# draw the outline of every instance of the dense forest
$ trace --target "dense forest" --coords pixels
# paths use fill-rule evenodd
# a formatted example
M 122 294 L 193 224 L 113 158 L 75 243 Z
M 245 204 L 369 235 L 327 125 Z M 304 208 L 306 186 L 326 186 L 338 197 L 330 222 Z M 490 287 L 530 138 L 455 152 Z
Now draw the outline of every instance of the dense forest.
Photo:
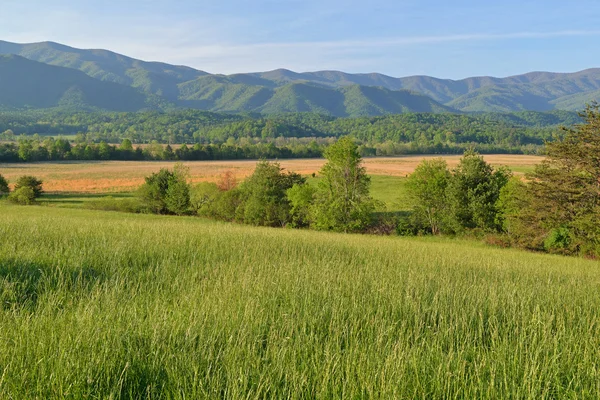
M 381 155 L 462 153 L 466 149 L 472 148 L 481 153 L 541 153 L 545 142 L 560 134 L 559 125 L 570 126 L 580 121 L 577 114 L 564 111 L 471 114 L 473 115 L 414 113 L 376 117 L 342 118 L 306 113 L 265 116 L 254 114 L 228 114 L 189 110 L 165 113 L 155 112 L 131 113 L 54 111 L 6 111 L 0 113 L 0 140 L 5 141 L 0 147 L 0 162 L 24 161 L 106 159 L 140 159 L 195 160 L 261 158 L 320 157 L 324 148 L 341 136 L 353 136 L 360 144 L 361 154 L 365 156 Z M 128 145 L 124 148 L 117 145 L 124 141 Z M 147 146 L 128 147 L 135 144 Z

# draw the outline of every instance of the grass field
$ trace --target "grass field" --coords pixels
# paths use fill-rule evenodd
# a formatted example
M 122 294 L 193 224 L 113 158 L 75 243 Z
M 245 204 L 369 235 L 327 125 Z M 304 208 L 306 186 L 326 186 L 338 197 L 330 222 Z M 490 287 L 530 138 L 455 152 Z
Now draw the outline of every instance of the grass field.
M 141 185 L 145 177 L 162 168 L 172 168 L 175 162 L 150 162 L 90 161 L 88 162 L 63 162 L 16 164 L 0 164 L 0 173 L 10 181 L 16 180 L 19 176 L 27 174 L 36 176 L 44 181 L 44 188 L 48 192 L 103 193 L 129 192 Z M 241 180 L 253 172 L 257 161 L 209 161 L 185 162 L 190 168 L 192 182 L 209 181 L 216 181 L 223 172 L 230 170 Z M 365 158 L 364 163 L 370 175 L 383 176 L 404 177 L 413 172 L 418 163 L 425 159 L 433 158 L 435 156 L 411 156 L 407 157 L 383 158 Z M 511 155 L 488 155 L 484 158 L 494 165 L 507 165 L 519 175 L 532 170 L 534 165 L 541 162 L 542 158 L 537 156 Z M 281 160 L 281 165 L 288 170 L 307 175 L 318 172 L 324 163 L 324 159 L 296 159 L 292 160 Z M 443 156 L 452 168 L 458 163 L 460 156 Z
M 600 399 L 600 270 L 597 262 L 494 248 L 458 240 L 362 236 L 251 227 L 206 221 L 197 218 L 152 216 L 43 207 L 18 207 L 0 203 L 0 398 L 15 399 L 44 398 L 168 398 L 172 399 L 223 398 L 447 398 Z

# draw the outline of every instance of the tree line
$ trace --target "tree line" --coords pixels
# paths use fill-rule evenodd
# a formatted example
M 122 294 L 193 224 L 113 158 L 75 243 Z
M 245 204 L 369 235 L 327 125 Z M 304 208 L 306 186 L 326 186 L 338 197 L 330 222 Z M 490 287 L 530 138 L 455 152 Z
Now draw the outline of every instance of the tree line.
M 99 143 L 88 142 L 72 143 L 64 138 L 42 137 L 33 135 L 35 137 L 20 137 L 16 143 L 0 143 L 0 162 L 10 163 L 73 160 L 123 160 L 146 161 L 159 160 L 182 161 L 213 160 L 313 158 L 322 157 L 325 149 L 337 140 L 337 138 L 281 138 L 264 140 L 243 138 L 238 140 L 231 138 L 224 143 L 216 144 L 195 144 L 165 145 L 154 141 L 146 145 L 135 145 L 128 139 L 124 139 L 120 145 L 113 145 L 103 141 Z M 420 145 L 416 143 L 402 143 L 388 142 L 372 145 L 359 143 L 359 151 L 362 156 L 389 156 L 415 154 L 462 154 L 468 147 L 484 154 L 506 153 L 519 154 L 523 152 L 519 147 L 510 148 L 499 146 L 480 144 L 452 144 Z
M 307 113 L 265 116 L 258 114 L 232 115 L 193 110 L 185 110 L 166 113 L 154 112 L 127 113 L 85 112 L 70 113 L 57 111 L 0 112 L 0 140 L 16 141 L 20 135 L 35 135 L 48 136 L 71 135 L 75 143 L 101 143 L 119 144 L 125 138 L 136 144 L 148 144 L 154 141 L 163 144 L 222 144 L 231 139 L 238 141 L 244 139 L 268 141 L 279 138 L 337 138 L 350 135 L 373 149 L 384 143 L 391 144 L 412 144 L 413 151 L 423 151 L 440 146 L 481 145 L 491 146 L 502 152 L 535 152 L 558 132 L 558 125 L 571 125 L 579 121 L 576 114 L 565 112 L 540 113 L 528 112 L 501 114 L 492 113 L 467 115 L 461 114 L 447 114 L 413 113 L 375 117 L 343 118 Z

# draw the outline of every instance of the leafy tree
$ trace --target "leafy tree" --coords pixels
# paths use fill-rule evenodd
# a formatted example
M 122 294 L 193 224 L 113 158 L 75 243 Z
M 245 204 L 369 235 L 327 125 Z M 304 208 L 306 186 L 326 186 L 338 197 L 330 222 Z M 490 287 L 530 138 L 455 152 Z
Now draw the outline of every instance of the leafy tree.
M 33 194 L 34 199 L 40 197 L 43 192 L 43 182 L 32 176 L 22 176 L 16 181 L 14 189 L 16 191 L 22 188 L 30 188 Z
M 120 146 L 119 147 L 120 150 L 122 151 L 133 152 L 133 146 L 131 140 L 126 138 L 122 141 Z
M 290 210 L 290 226 L 296 228 L 307 227 L 310 225 L 311 215 L 311 208 L 313 204 L 314 196 L 316 189 L 311 185 L 307 183 L 302 184 L 294 184 L 291 188 L 286 191 L 286 195 L 291 207 Z
M 460 232 L 466 229 L 478 228 L 487 231 L 498 231 L 502 229 L 498 222 L 498 214 L 497 203 L 502 187 L 507 183 L 511 176 L 511 172 L 506 168 L 502 167 L 496 170 L 484 160 L 482 156 L 472 151 L 467 151 L 461 159 L 450 180 L 446 191 L 449 209 L 449 225 L 452 231 Z
M 0 196 L 6 195 L 9 194 L 10 190 L 9 187 L 8 182 L 1 174 L 0 176 Z
M 158 173 L 154 173 L 145 179 L 145 184 L 139 189 L 138 194 L 141 203 L 148 212 L 159 214 L 167 214 L 171 213 L 180 215 L 185 213 L 188 209 L 190 204 L 190 199 L 189 186 L 187 182 L 187 169 L 178 163 L 173 171 L 163 168 Z
M 321 179 L 318 184 L 314 204 L 312 208 L 313 224 L 317 229 L 350 232 L 363 230 L 370 224 L 373 212 L 375 208 L 375 203 L 369 194 L 370 179 L 366 174 L 358 148 L 351 138 L 344 137 L 326 149 L 325 154 L 327 162 L 320 171 Z
M 286 196 L 286 191 L 296 184 L 303 184 L 306 180 L 297 173 L 289 172 L 285 173 L 278 162 L 260 161 L 257 165 L 253 174 L 240 185 L 239 189 L 244 200 L 243 209 L 243 221 L 250 224 L 268 226 L 283 226 L 289 222 L 290 218 L 290 205 Z
M 218 187 L 214 182 L 201 182 L 191 189 L 190 194 L 190 206 L 193 211 L 202 216 L 212 216 L 212 207 L 221 192 Z
M 441 232 L 444 220 L 447 216 L 448 208 L 448 201 L 446 197 L 446 192 L 451 175 L 448 169 L 446 161 L 441 159 L 426 160 L 422 161 L 408 179 L 407 188 L 412 201 L 413 217 L 417 226 L 427 226 L 434 235 Z
M 565 131 L 565 137 L 547 145 L 547 157 L 529 177 L 530 181 L 529 186 L 531 194 L 528 208 L 524 210 L 523 218 L 530 218 L 525 222 L 535 226 L 547 236 L 544 247 L 550 251 L 564 253 L 581 253 L 600 256 L 600 112 L 598 103 L 590 104 L 581 115 L 585 122 Z M 536 239 L 532 237 L 532 242 Z

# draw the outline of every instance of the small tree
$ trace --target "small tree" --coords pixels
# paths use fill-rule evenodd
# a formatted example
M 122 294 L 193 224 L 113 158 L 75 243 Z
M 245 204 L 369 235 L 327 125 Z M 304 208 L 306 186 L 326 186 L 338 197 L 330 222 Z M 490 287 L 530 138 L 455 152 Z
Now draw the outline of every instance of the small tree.
M 221 175 L 219 180 L 217 183 L 218 188 L 222 191 L 226 191 L 234 189 L 238 184 L 237 180 L 235 176 L 231 170 L 227 170 Z
M 447 218 L 448 206 L 448 201 L 446 197 L 446 192 L 451 176 L 445 160 L 440 158 L 438 159 L 422 161 L 412 174 L 408 178 L 407 188 L 412 202 L 413 216 L 417 226 L 427 226 L 434 235 L 441 232 L 444 219 Z
M 349 232 L 362 230 L 369 226 L 372 219 L 372 214 L 375 208 L 375 203 L 369 194 L 370 179 L 366 174 L 358 148 L 351 138 L 343 137 L 324 151 L 327 162 L 320 171 L 321 179 L 318 184 L 314 204 L 312 208 L 313 223 L 316 229 Z
M 34 199 L 39 198 L 43 193 L 43 182 L 40 180 L 32 176 L 22 176 L 16 181 L 14 189 L 16 191 L 22 188 L 30 188 L 33 193 Z
M 447 196 L 449 208 L 449 222 L 451 229 L 455 232 L 460 232 L 466 229 L 478 228 L 489 231 L 497 231 L 502 229 L 498 224 L 498 214 L 497 203 L 502 187 L 507 183 L 511 176 L 511 172 L 505 168 L 500 168 L 496 170 L 484 160 L 482 156 L 472 151 L 466 151 L 459 164 L 454 171 L 447 188 Z
M 213 205 L 218 198 L 221 192 L 216 184 L 212 182 L 201 182 L 190 191 L 190 205 L 193 211 L 202 216 L 212 216 L 213 212 L 212 211 Z
M 10 191 L 7 180 L 1 175 L 0 176 L 0 196 L 3 196 L 9 194 Z
M 180 215 L 185 213 L 189 209 L 190 199 L 189 186 L 187 182 L 188 172 L 187 168 L 180 164 L 177 164 L 173 172 L 167 169 L 161 169 L 158 173 L 154 173 L 145 179 L 146 181 L 138 191 L 138 195 L 143 206 L 148 212 L 159 214 L 168 214 L 170 213 Z
M 285 173 L 278 162 L 271 163 L 266 161 L 259 161 L 253 174 L 240 185 L 239 189 L 244 200 L 243 209 L 243 221 L 250 224 L 269 226 L 283 226 L 289 222 L 290 218 L 290 205 L 286 196 L 286 191 L 296 184 L 302 184 L 306 181 L 298 174 L 290 172 Z

